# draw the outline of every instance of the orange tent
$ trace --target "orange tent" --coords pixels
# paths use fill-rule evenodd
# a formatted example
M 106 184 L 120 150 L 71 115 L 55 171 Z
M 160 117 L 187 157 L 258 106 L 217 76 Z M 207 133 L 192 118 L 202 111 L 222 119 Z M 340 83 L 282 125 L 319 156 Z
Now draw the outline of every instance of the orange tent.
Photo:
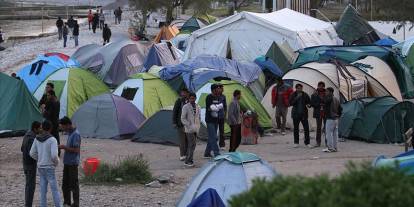
M 179 29 L 174 25 L 172 26 L 163 26 L 160 31 L 157 35 L 154 40 L 155 43 L 160 43 L 162 39 L 163 40 L 169 40 L 176 36 L 179 32 Z

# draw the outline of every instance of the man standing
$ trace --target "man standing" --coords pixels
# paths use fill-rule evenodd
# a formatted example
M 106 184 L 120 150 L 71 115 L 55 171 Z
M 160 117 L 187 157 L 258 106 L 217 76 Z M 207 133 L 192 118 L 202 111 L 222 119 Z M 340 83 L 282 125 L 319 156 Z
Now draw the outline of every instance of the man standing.
M 276 118 L 277 128 L 281 130 L 282 135 L 285 135 L 286 121 L 287 114 L 289 105 L 289 98 L 293 91 L 293 90 L 290 86 L 286 85 L 282 79 L 279 79 L 277 84 L 272 90 L 272 105 L 274 109 L 276 106 L 275 120 Z
M 299 146 L 299 122 L 300 124 L 301 122 L 305 132 L 305 136 L 304 143 L 307 147 L 311 148 L 310 141 L 309 132 L 308 113 L 308 109 L 306 108 L 310 107 L 310 100 L 309 95 L 304 92 L 303 91 L 303 86 L 300 84 L 296 84 L 295 87 L 296 91 L 292 94 L 291 95 L 289 99 L 289 103 L 292 107 L 291 115 L 293 120 L 294 130 L 294 146 L 295 148 Z
M 313 108 L 313 116 L 316 120 L 317 125 L 316 134 L 316 146 L 314 147 L 321 147 L 321 143 L 322 125 L 325 126 L 326 121 L 325 116 L 325 103 L 324 101 L 326 93 L 325 84 L 324 82 L 319 82 L 317 88 L 317 90 L 312 94 L 311 99 L 311 105 Z
M 30 156 L 30 151 L 34 141 L 37 135 L 40 133 L 41 129 L 41 123 L 36 121 L 34 121 L 31 126 L 31 130 L 28 131 L 25 135 L 23 139 L 21 147 L 21 151 L 23 155 L 23 167 L 26 180 L 25 187 L 25 207 L 31 207 L 33 202 L 33 200 L 36 184 L 36 176 L 37 164 L 36 160 L 31 157 Z
M 69 31 L 67 25 L 67 23 L 65 23 L 63 28 L 62 30 L 63 40 L 63 44 L 64 48 L 66 47 L 67 39 L 67 35 L 68 37 Z
M 63 35 L 63 27 L 64 23 L 60 16 L 59 15 L 57 22 L 56 20 L 56 24 L 58 31 L 58 40 L 61 40 Z
M 105 24 L 103 30 L 103 41 L 104 39 L 103 45 L 105 45 L 105 44 L 110 42 L 111 35 L 111 31 L 107 24 Z
M 64 164 L 63 175 L 62 188 L 64 201 L 64 205 L 67 205 L 73 207 L 79 207 L 79 188 L 78 173 L 78 169 L 80 158 L 80 154 L 81 138 L 79 133 L 73 125 L 71 121 L 68 117 L 65 117 L 60 120 L 60 125 L 62 130 L 68 133 L 67 144 L 65 145 L 59 145 L 59 148 L 65 150 L 63 162 Z M 71 199 L 71 195 L 73 192 L 73 205 Z
M 50 184 L 51 189 L 54 203 L 56 207 L 61 207 L 60 200 L 59 192 L 57 184 L 55 173 L 55 169 L 59 162 L 57 141 L 50 133 L 52 129 L 52 125 L 50 121 L 46 120 L 42 124 L 42 133 L 37 136 L 32 146 L 30 151 L 30 155 L 33 159 L 37 160 L 37 166 L 39 174 L 40 180 L 40 207 L 47 207 L 47 192 L 48 184 Z
M 42 97 L 39 102 L 39 106 L 40 106 L 42 112 L 44 111 L 45 105 L 47 101 L 47 93 L 50 91 L 54 90 L 54 84 L 50 82 L 49 81 L 46 85 L 45 92 L 42 96 Z
M 72 15 L 67 22 L 67 25 L 70 31 L 70 35 L 74 34 L 73 33 L 73 29 L 76 22 L 73 17 Z M 72 36 L 69 38 L 71 39 L 74 37 Z
M 73 35 L 75 43 L 75 47 L 79 46 L 78 45 L 79 29 L 79 25 L 76 21 L 74 27 L 73 31 Z
M 231 131 L 230 145 L 229 152 L 235 152 L 238 147 L 239 147 L 241 140 L 241 125 L 242 119 L 240 105 L 239 100 L 240 102 L 241 96 L 241 91 L 236 89 L 233 93 L 233 101 L 230 103 L 228 111 L 228 124 L 230 125 Z
M 99 26 L 101 30 L 104 28 L 105 22 L 105 16 L 103 12 L 103 9 L 100 10 L 99 19 Z
M 206 111 L 205 120 L 207 125 L 208 135 L 208 140 L 204 155 L 204 158 L 212 158 L 211 151 L 213 151 L 214 155 L 215 156 L 216 156 L 220 155 L 218 146 L 217 141 L 218 119 L 218 114 L 221 109 L 222 111 L 224 107 L 219 98 L 219 92 L 218 85 L 216 84 L 212 84 L 211 87 L 211 94 L 209 94 L 206 98 Z
M 186 88 L 182 88 L 180 92 L 180 98 L 177 99 L 174 105 L 173 110 L 173 118 L 172 116 L 174 126 L 177 130 L 178 135 L 180 139 L 180 143 L 179 147 L 180 153 L 180 161 L 184 161 L 186 159 L 188 146 L 186 135 L 184 131 L 183 124 L 181 121 L 182 107 L 187 103 L 188 99 L 189 92 Z
M 219 147 L 223 149 L 225 148 L 225 144 L 224 129 L 225 119 L 227 111 L 226 95 L 223 95 L 224 89 L 223 85 L 219 83 L 218 84 L 218 94 L 219 100 L 222 104 L 223 102 L 223 109 L 220 110 L 218 115 L 218 119 L 219 127 L 218 125 L 219 131 Z
M 123 10 L 122 12 L 121 7 L 120 7 L 114 12 L 116 19 L 115 23 L 121 24 L 120 23 L 122 18 L 122 14 Z
M 92 29 L 93 33 L 96 33 L 96 28 L 98 27 L 99 23 L 99 14 L 97 13 L 95 13 L 92 20 Z
M 326 93 L 325 101 L 326 111 L 326 133 L 325 131 L 328 148 L 324 149 L 323 152 L 337 152 L 338 130 L 338 120 L 341 115 L 342 111 L 342 108 L 340 103 L 338 99 L 333 95 L 334 91 L 334 89 L 330 87 L 328 87 Z
M 45 109 L 43 113 L 44 118 L 52 123 L 52 129 L 51 133 L 55 138 L 56 139 L 58 144 L 60 144 L 59 129 L 59 121 L 60 105 L 59 101 L 58 101 L 54 91 L 52 90 L 48 92 L 47 93 L 47 101 L 45 105 Z M 60 155 L 60 149 L 59 151 L 59 157 Z
M 89 30 L 91 30 L 91 26 L 93 21 L 93 17 L 94 17 L 92 13 L 92 10 L 89 10 L 88 14 L 87 18 L 88 16 L 88 20 Z
M 200 108 L 196 103 L 196 94 L 192 92 L 189 96 L 189 100 L 187 104 L 184 105 L 182 109 L 181 120 L 182 124 L 183 124 L 186 135 L 188 147 L 184 165 L 191 167 L 194 167 L 193 156 L 196 145 L 196 141 L 197 135 L 199 133 L 200 125 Z

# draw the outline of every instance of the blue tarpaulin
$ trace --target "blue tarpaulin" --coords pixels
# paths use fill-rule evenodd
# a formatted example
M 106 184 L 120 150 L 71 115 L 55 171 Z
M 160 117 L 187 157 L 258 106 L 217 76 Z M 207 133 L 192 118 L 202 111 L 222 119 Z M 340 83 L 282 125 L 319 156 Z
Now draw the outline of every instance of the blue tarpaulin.
M 80 67 L 80 64 L 76 60 L 72 59 L 62 59 L 63 54 L 58 54 L 56 55 L 40 55 L 33 61 L 29 64 L 24 67 L 18 72 L 17 76 L 21 78 L 25 83 L 30 92 L 33 93 L 46 78 L 51 74 L 60 69 L 65 68 Z
M 268 70 L 276 76 L 278 77 L 282 77 L 283 76 L 283 72 L 272 59 L 269 58 L 264 56 L 259 56 L 261 57 L 256 58 L 254 62 L 261 67 L 263 71 Z
M 397 41 L 389 37 L 387 38 L 381 39 L 375 42 L 374 44 L 380 46 L 388 46 L 390 47 L 398 43 Z
M 225 205 L 220 197 L 217 192 L 217 191 L 211 188 L 209 188 L 198 197 L 190 203 L 187 207 L 225 207 Z
M 247 85 L 257 80 L 262 72 L 261 68 L 257 65 L 253 63 L 244 63 L 217 56 L 203 55 L 186 61 L 180 64 L 172 66 L 166 66 L 159 72 L 160 78 L 166 81 L 171 80 L 179 76 L 181 76 L 187 88 L 192 91 L 196 91 L 211 79 L 222 77 L 237 81 L 243 85 Z

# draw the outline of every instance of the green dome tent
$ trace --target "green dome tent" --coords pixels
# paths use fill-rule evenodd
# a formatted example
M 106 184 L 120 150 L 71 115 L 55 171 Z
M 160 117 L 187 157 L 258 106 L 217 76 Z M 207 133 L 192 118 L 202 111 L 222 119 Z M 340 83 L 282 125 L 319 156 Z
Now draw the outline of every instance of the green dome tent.
M 268 128 L 272 128 L 272 122 L 270 117 L 265 109 L 248 88 L 243 86 L 237 82 L 223 80 L 218 82 L 214 81 L 207 83 L 196 92 L 197 98 L 197 102 L 201 108 L 201 121 L 205 126 L 205 115 L 206 111 L 205 107 L 205 100 L 207 95 L 211 93 L 211 85 L 214 83 L 221 83 L 224 87 L 224 94 L 226 98 L 227 105 L 229 105 L 233 99 L 233 94 L 234 90 L 241 90 L 242 97 L 240 101 L 242 109 L 254 111 L 258 114 L 258 120 L 261 127 Z M 225 129 L 225 133 L 229 133 L 230 131 L 229 127 L 226 124 Z
M 66 68 L 57 71 L 51 75 L 35 90 L 34 95 L 37 100 L 41 99 L 44 93 L 46 85 L 49 82 L 53 83 L 55 87 L 55 92 L 57 97 L 60 102 L 60 118 L 64 116 L 72 117 L 74 113 L 79 107 L 82 104 L 88 100 L 93 97 L 110 91 L 108 88 L 103 82 L 98 79 L 90 72 L 86 70 L 75 68 L 70 69 Z
M 178 97 L 177 93 L 165 82 L 157 77 L 149 73 L 139 73 L 134 75 L 119 86 L 116 89 L 113 93 L 114 94 L 125 98 L 131 102 L 143 113 L 146 118 L 148 118 L 157 112 L 164 108 L 167 108 L 174 105 L 175 102 Z
M 414 104 L 407 101 L 399 102 L 392 97 L 383 97 L 379 98 L 367 98 L 352 100 L 342 105 L 343 109 L 342 115 L 339 121 L 339 135 L 351 139 L 355 139 L 378 143 L 399 143 L 404 142 L 404 134 L 409 128 L 414 127 Z
M 0 109 L 0 131 L 5 130 L 25 130 L 29 129 L 33 121 L 41 121 L 42 117 L 38 107 L 38 103 L 31 94 L 22 80 L 18 80 L 3 73 L 0 73 Z

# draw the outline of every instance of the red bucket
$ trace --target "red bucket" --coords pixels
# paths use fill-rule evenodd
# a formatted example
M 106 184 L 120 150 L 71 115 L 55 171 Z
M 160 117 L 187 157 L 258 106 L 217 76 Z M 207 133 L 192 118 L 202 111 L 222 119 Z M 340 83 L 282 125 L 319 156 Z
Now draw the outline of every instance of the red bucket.
M 99 165 L 100 161 L 98 158 L 90 157 L 92 158 L 88 158 L 84 161 L 83 166 L 84 174 L 87 176 L 93 175 L 96 171 Z

